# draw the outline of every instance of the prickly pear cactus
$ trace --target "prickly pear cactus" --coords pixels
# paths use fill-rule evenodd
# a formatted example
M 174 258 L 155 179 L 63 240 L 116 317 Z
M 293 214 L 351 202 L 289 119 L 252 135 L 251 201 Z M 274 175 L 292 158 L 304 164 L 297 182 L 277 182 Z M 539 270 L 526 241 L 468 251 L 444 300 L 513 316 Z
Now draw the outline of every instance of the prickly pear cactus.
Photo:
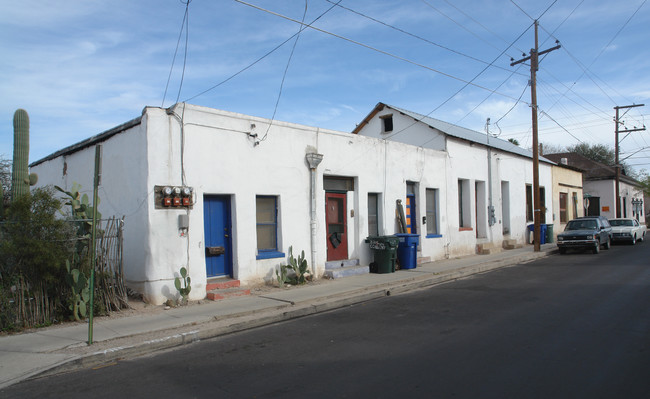
M 176 277 L 174 281 L 175 287 L 181 296 L 183 304 L 187 304 L 189 294 L 191 290 L 191 279 L 185 267 L 181 267 L 180 272 L 181 278 Z M 182 278 L 182 283 L 181 281 Z
M 78 234 L 81 236 L 89 235 L 92 228 L 92 220 L 95 205 L 89 203 L 89 198 L 87 194 L 81 195 L 80 189 L 83 187 L 76 182 L 74 182 L 70 191 L 66 191 L 58 186 L 54 188 L 68 196 L 67 201 L 65 204 L 70 206 L 73 218 L 84 221 L 79 223 Z M 97 218 L 101 220 L 101 213 L 97 210 Z M 96 205 L 100 204 L 100 199 L 98 196 Z
M 79 269 L 71 269 L 70 262 L 66 259 L 66 266 L 68 273 L 66 276 L 66 281 L 71 289 L 71 303 L 68 308 L 72 311 L 73 318 L 77 321 L 79 321 L 86 316 L 88 303 L 90 298 L 90 290 L 87 278 Z

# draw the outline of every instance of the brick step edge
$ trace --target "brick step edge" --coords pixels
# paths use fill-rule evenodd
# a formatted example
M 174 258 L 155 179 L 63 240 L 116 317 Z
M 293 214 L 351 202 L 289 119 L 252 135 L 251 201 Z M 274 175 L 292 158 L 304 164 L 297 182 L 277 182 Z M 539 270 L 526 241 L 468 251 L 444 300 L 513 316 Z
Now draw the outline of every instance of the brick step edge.
M 218 289 L 225 289 L 236 288 L 240 287 L 240 280 L 228 279 L 218 280 L 208 281 L 206 285 L 206 291 L 212 291 Z
M 206 299 L 210 300 L 215 301 L 232 297 L 243 296 L 249 296 L 251 293 L 250 289 L 234 288 L 230 288 L 228 289 L 220 289 L 214 290 L 207 292 Z

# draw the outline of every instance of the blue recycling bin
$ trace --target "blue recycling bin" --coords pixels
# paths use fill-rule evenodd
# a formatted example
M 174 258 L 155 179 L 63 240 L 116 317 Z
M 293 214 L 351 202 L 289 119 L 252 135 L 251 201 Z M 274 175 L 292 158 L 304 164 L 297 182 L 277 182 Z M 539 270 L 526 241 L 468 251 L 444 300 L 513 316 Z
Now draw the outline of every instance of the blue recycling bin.
M 401 269 L 412 269 L 416 268 L 417 264 L 417 247 L 419 243 L 419 234 L 395 234 L 395 236 L 399 238 L 399 242 L 397 250 L 397 259 L 399 263 Z
M 548 224 L 540 224 L 540 244 L 546 244 L 547 228 Z M 530 237 L 530 242 L 527 243 L 533 244 L 534 242 L 533 234 L 534 230 L 534 224 L 530 224 L 529 226 L 528 224 L 528 233 Z

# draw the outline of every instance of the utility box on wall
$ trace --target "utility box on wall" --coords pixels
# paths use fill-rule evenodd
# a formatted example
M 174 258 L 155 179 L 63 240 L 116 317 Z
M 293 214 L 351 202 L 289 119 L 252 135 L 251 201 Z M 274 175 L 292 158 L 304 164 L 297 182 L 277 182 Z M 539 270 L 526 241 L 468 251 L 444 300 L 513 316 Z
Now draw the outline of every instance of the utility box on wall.
M 182 186 L 160 185 L 154 186 L 155 204 L 155 209 L 192 209 L 194 202 L 194 192 L 192 187 Z

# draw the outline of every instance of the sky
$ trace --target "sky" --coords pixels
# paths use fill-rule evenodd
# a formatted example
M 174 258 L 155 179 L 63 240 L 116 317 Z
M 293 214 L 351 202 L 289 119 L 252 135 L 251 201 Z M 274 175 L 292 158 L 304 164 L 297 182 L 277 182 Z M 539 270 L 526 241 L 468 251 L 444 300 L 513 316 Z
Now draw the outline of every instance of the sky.
M 247 0 L 190 0 L 126 0 L 0 1 L 0 157 L 13 158 L 13 112 L 23 107 L 30 115 L 30 163 L 139 116 L 146 106 L 165 107 L 181 102 L 350 133 L 379 101 L 481 132 L 488 131 L 503 139 L 516 139 L 524 149 L 532 147 L 530 65 L 526 62 L 511 67 L 511 62 L 528 56 L 534 45 L 534 20 L 539 20 L 539 50 L 563 46 L 540 57 L 537 85 L 540 142 L 552 149 L 584 143 L 614 146 L 614 107 L 641 104 L 646 106 L 621 110 L 621 130 L 643 127 L 650 108 L 650 5 L 644 0 L 483 0 Z M 636 170 L 650 169 L 650 132 L 640 131 L 621 136 L 621 158 Z

